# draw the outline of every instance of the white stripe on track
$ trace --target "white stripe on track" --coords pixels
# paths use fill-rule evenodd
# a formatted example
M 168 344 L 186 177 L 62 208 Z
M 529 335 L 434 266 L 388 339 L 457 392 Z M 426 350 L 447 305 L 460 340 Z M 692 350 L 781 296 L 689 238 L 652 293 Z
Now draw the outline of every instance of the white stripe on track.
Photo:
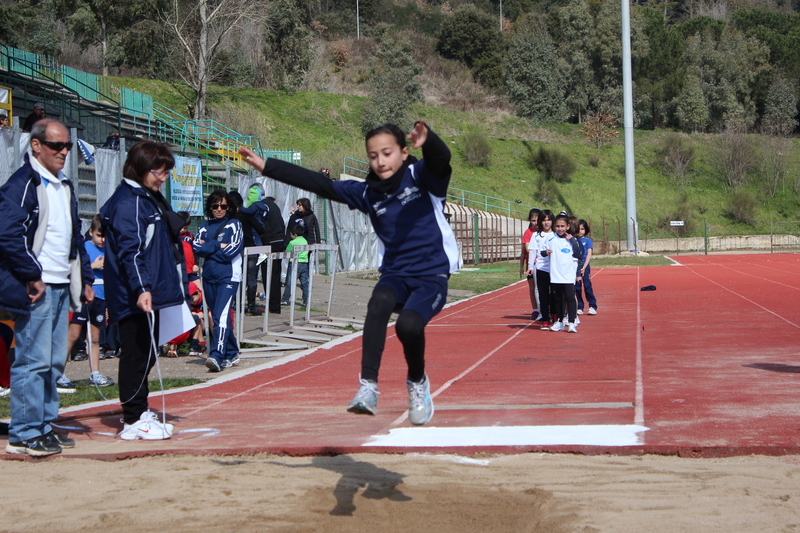
M 635 392 L 634 425 L 640 426 L 644 426 L 644 403 L 643 380 L 642 357 L 642 345 L 641 332 L 642 328 L 641 319 L 641 291 L 637 289 L 636 316 L 636 332 L 635 337 L 636 349 Z M 640 287 L 640 267 L 637 267 L 637 280 L 636 289 Z M 644 433 L 640 433 L 640 438 L 643 444 L 644 437 Z
M 715 285 L 733 294 L 771 314 L 778 318 L 799 329 L 800 329 L 800 324 L 795 323 L 781 315 L 773 311 L 737 292 L 699 273 L 690 267 L 687 267 L 689 271 Z
M 445 383 L 441 387 L 431 394 L 431 397 L 434 398 L 446 390 L 455 382 L 465 376 L 505 346 L 523 332 L 530 328 L 532 324 L 530 322 L 498 346 L 460 374 Z M 406 410 L 403 414 L 390 424 L 390 427 L 398 425 L 404 422 L 408 416 L 408 411 Z

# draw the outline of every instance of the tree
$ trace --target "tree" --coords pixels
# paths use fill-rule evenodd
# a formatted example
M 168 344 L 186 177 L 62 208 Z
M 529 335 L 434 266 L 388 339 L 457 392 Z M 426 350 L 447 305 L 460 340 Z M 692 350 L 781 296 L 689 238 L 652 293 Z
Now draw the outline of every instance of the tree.
M 532 18 L 525 18 L 516 24 L 512 35 L 504 72 L 505 86 L 520 115 L 533 119 L 534 123 L 563 121 L 567 115 L 564 101 L 565 83 L 558 65 L 556 50 L 544 25 Z
M 759 76 L 764 75 L 770 70 L 767 61 L 769 51 L 767 47 L 756 39 L 747 37 L 734 28 L 724 27 L 717 38 L 716 31 L 711 27 L 707 27 L 704 31 L 688 38 L 685 54 L 689 65 L 688 75 L 697 78 L 709 107 L 709 120 L 712 127 L 718 130 L 735 129 L 741 131 L 752 126 L 757 118 L 754 91 L 759 81 Z
M 617 117 L 623 117 L 622 76 L 622 50 L 621 3 L 612 1 L 603 2 L 596 19 L 594 37 L 592 43 L 592 56 L 596 78 L 597 92 L 594 98 L 593 106 L 596 110 L 611 112 Z M 647 55 L 649 48 L 647 38 L 643 31 L 644 20 L 636 5 L 630 11 L 631 57 L 634 62 L 639 60 Z
M 695 77 L 691 77 L 687 82 L 680 94 L 674 99 L 675 111 L 675 117 L 681 128 L 685 131 L 697 132 L 702 131 L 706 128 L 709 118 L 708 105 L 700 85 L 700 81 Z
M 589 105 L 593 84 L 593 74 L 589 55 L 589 50 L 594 24 L 587 2 L 583 0 L 572 0 L 562 8 L 558 12 L 560 42 L 558 48 L 559 63 L 565 84 L 564 102 L 572 117 L 580 124 Z
M 166 6 L 162 0 L 133 0 L 121 2 L 117 0 L 65 0 L 64 4 L 71 14 L 67 17 L 65 21 L 69 29 L 77 38 L 83 50 L 95 44 L 101 47 L 102 61 L 102 73 L 107 76 L 109 72 L 109 67 L 113 62 L 111 50 L 113 44 L 123 32 L 132 27 L 138 22 L 146 19 L 150 14 Z M 150 47 L 152 53 L 152 42 Z
M 171 7 L 162 12 L 164 22 L 171 31 L 182 54 L 182 62 L 176 72 L 195 94 L 195 100 L 193 114 L 195 119 L 205 118 L 208 86 L 220 73 L 214 60 L 221 51 L 225 38 L 244 21 L 254 18 L 264 10 L 260 0 L 172 0 Z
M 794 90 L 784 77 L 779 73 L 775 78 L 769 90 L 765 103 L 765 109 L 762 121 L 762 128 L 764 132 L 770 135 L 788 136 L 792 133 L 797 125 L 797 98 Z
M 277 88 L 293 92 L 299 87 L 305 74 L 310 67 L 313 56 L 313 35 L 310 25 L 310 16 L 303 4 L 295 0 L 275 0 L 269 5 L 265 22 L 266 30 L 264 52 L 272 81 Z
M 394 123 L 407 130 L 409 125 L 407 115 L 411 105 L 423 101 L 422 87 L 418 79 L 423 69 L 413 60 L 412 53 L 413 49 L 410 43 L 397 41 L 391 37 L 383 37 L 375 57 L 370 63 L 370 98 L 362 113 L 362 128 L 365 133 L 377 125 L 385 123 Z
M 499 26 L 495 18 L 478 9 L 473 5 L 469 4 L 445 19 L 442 25 L 437 44 L 437 50 L 444 58 L 459 60 L 472 69 L 476 80 L 488 87 L 499 87 L 502 83 L 502 69 L 505 47 L 503 43 L 503 37 L 499 30 Z

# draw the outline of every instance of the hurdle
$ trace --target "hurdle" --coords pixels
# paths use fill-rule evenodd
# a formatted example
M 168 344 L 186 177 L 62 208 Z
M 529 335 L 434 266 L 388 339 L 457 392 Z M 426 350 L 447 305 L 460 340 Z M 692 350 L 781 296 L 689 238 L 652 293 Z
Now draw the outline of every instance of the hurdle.
M 288 337 L 283 333 L 269 331 L 269 298 L 271 286 L 271 277 L 274 259 L 297 257 L 297 253 L 271 252 L 271 246 L 262 246 L 248 247 L 244 249 L 243 274 L 243 279 L 237 292 L 235 330 L 240 344 L 244 342 L 262 346 L 258 348 L 240 348 L 243 357 L 259 357 L 258 353 L 277 351 L 308 349 L 309 345 L 305 344 L 284 343 L 264 340 L 265 336 Z M 267 261 L 266 281 L 264 279 L 266 300 L 261 331 L 253 336 L 245 336 L 244 327 L 245 317 L 244 308 L 248 271 L 248 263 L 247 258 L 254 255 L 259 256 L 265 256 L 264 260 Z M 294 339 L 321 342 L 317 339 L 303 339 L 292 335 Z M 268 354 L 261 357 L 269 357 Z M 260 262 L 256 264 L 257 269 Z
M 333 264 L 326 313 L 324 317 L 312 319 L 310 313 L 311 301 L 313 290 L 314 266 L 310 264 L 311 271 L 309 277 L 309 304 L 306 308 L 304 321 L 295 326 L 293 322 L 294 315 L 290 313 L 290 325 L 297 329 L 316 332 L 334 336 L 341 336 L 349 334 L 348 330 L 332 328 L 345 328 L 349 326 L 363 326 L 363 321 L 353 317 L 349 319 L 332 317 L 331 312 L 335 282 L 337 259 L 339 245 L 325 244 L 316 244 L 312 245 L 293 247 L 298 251 L 324 251 L 332 254 L 332 258 L 329 262 Z M 296 279 L 292 279 L 290 307 L 294 309 L 295 303 Z M 294 268 L 292 274 L 297 274 Z

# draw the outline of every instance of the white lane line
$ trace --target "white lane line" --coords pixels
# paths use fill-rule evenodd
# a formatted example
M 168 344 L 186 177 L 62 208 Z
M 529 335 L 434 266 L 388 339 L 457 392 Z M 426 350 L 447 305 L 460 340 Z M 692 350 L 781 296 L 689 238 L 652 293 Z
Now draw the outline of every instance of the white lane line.
M 568 425 L 558 426 L 427 427 L 405 427 L 391 429 L 388 435 L 375 435 L 361 446 L 392 447 L 450 447 L 473 446 L 517 446 L 562 445 L 617 446 L 634 446 L 640 444 L 640 435 L 650 428 L 634 425 Z
M 636 349 L 636 365 L 634 421 L 635 425 L 644 426 L 644 404 L 642 358 L 642 346 L 641 331 L 642 327 L 641 312 L 641 291 L 637 289 L 636 322 L 636 333 L 635 337 Z M 636 287 L 639 288 L 640 284 L 640 267 L 637 267 L 637 282 Z M 645 436 L 642 433 L 642 444 Z
M 744 296 L 717 282 L 712 279 L 702 275 L 690 267 L 689 271 L 709 282 L 754 305 L 795 327 L 800 329 L 800 325 L 793 322 L 783 316 Z
M 478 361 L 454 378 L 448 381 L 430 395 L 434 398 L 449 388 L 452 384 L 466 375 L 496 353 L 523 332 L 527 330 L 533 324 L 529 323 L 519 330 L 498 346 Z M 403 414 L 390 424 L 390 426 L 396 426 L 404 422 L 408 416 L 408 411 L 406 410 Z

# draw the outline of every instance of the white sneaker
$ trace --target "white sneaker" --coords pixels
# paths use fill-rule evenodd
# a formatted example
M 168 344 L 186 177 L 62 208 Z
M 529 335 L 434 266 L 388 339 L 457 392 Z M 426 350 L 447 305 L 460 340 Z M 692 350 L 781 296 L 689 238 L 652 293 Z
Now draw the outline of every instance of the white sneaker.
M 588 311 L 588 315 L 595 315 L 597 314 L 597 310 L 593 307 L 590 307 Z
M 359 414 L 375 415 L 377 411 L 378 391 L 378 386 L 376 382 L 364 379 L 360 379 L 360 385 L 356 394 L 347 407 L 348 412 Z
M 421 382 L 406 381 L 409 397 L 409 421 L 414 425 L 424 425 L 431 419 L 434 413 L 434 408 L 430 391 L 429 380 L 426 374 Z
M 171 424 L 159 422 L 157 416 L 148 409 L 140 416 L 140 420 L 133 424 L 125 424 L 123 430 L 119 433 L 119 437 L 124 440 L 134 440 L 138 439 L 147 440 L 162 440 L 170 438 L 173 432 L 174 426 Z
M 551 331 L 556 331 L 556 332 L 564 330 L 564 326 L 562 321 L 559 320 L 554 323 L 550 328 Z
M 578 309 L 577 311 L 577 315 L 581 315 L 583 314 L 583 310 L 582 309 Z
M 9 395 L 11 390 L 10 387 L 4 387 L 0 386 L 0 397 L 4 397 Z
M 573 323 L 569 323 L 567 327 L 567 332 L 570 333 L 577 333 L 577 329 L 575 324 Z

